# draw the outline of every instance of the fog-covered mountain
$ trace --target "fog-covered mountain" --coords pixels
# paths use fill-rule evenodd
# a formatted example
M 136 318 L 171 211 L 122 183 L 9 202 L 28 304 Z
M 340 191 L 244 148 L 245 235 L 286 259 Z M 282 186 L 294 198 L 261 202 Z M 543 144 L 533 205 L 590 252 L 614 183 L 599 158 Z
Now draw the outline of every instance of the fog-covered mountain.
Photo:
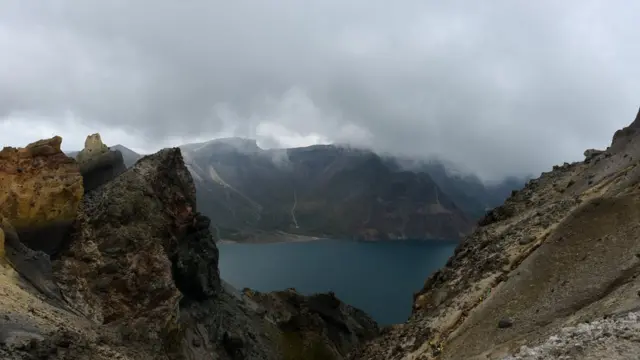
M 388 164 L 384 159 L 370 151 L 327 145 L 319 145 L 299 148 L 263 150 L 252 140 L 232 138 L 182 146 L 183 154 L 196 182 L 200 210 L 211 217 L 222 238 L 259 241 L 283 232 L 301 235 L 369 239 L 456 239 L 470 231 L 474 220 L 463 212 L 438 186 L 428 174 L 398 169 Z
M 180 146 L 184 159 L 195 180 L 199 210 L 211 218 L 219 238 L 238 241 L 269 241 L 298 236 L 332 237 L 376 240 L 389 239 L 457 239 L 469 232 L 486 211 L 502 203 L 512 191 L 522 187 L 526 179 L 508 178 L 498 183 L 486 185 L 475 175 L 452 171 L 451 165 L 437 160 L 419 161 L 379 155 L 367 150 L 331 145 L 322 145 L 285 149 L 261 149 L 254 140 L 239 138 L 226 138 Z M 122 145 L 116 145 L 109 148 L 121 152 L 126 166 L 130 167 L 143 156 Z

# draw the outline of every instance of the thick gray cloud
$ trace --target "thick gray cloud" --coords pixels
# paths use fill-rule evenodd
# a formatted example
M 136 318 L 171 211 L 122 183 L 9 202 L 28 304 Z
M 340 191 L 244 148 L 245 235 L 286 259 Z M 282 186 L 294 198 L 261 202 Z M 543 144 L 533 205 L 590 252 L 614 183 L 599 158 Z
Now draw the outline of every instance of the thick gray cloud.
M 640 103 L 640 34 L 636 26 L 640 3 L 629 1 L 529 1 L 497 0 L 490 3 L 473 1 L 293 0 L 180 1 L 68 0 L 37 1 L 3 0 L 0 4 L 0 119 L 0 143 L 15 145 L 52 133 L 64 135 L 66 148 L 80 147 L 87 132 L 100 131 L 109 143 L 121 142 L 135 149 L 151 151 L 160 147 L 225 135 L 253 136 L 266 146 L 291 146 L 322 142 L 344 142 L 411 156 L 439 155 L 490 180 L 508 174 L 537 173 L 564 161 L 580 159 L 584 148 L 607 146 L 614 131 L 632 120 Z

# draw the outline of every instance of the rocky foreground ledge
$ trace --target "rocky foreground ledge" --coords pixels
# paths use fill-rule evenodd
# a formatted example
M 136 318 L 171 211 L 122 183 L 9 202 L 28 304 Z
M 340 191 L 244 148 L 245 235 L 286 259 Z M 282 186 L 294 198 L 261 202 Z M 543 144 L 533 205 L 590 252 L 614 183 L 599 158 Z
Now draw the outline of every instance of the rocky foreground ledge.
M 39 141 L 21 149 L 4 148 L 0 156 L 0 359 L 343 359 L 356 345 L 378 334 L 377 325 L 366 314 L 343 303 L 330 294 L 305 297 L 293 291 L 264 294 L 236 291 L 220 280 L 218 268 L 218 251 L 209 229 L 209 219 L 197 213 L 193 181 L 178 148 L 166 149 L 141 159 L 127 171 L 121 164 L 122 156 L 105 147 L 98 135 L 89 137 L 78 163 L 60 152 L 60 137 Z

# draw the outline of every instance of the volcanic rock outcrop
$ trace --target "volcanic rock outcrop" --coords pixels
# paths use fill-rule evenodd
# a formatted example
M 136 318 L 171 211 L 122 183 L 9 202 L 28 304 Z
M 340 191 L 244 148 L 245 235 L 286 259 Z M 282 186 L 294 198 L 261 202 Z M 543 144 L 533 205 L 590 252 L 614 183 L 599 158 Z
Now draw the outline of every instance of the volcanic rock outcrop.
M 516 192 L 501 206 L 488 213 L 480 222 L 480 227 L 461 244 L 445 266 L 427 279 L 422 290 L 415 294 L 413 314 L 406 324 L 399 325 L 351 354 L 353 359 L 381 360 L 408 359 L 499 359 L 519 351 L 521 346 L 532 348 L 542 344 L 576 344 L 570 337 L 579 329 L 594 328 L 583 324 L 607 317 L 617 317 L 640 308 L 640 210 L 640 152 L 640 114 L 629 127 L 617 131 L 610 147 L 603 152 L 589 152 L 586 161 L 559 166 L 528 183 L 523 190 Z M 566 359 L 629 358 L 620 354 L 640 354 L 640 343 L 631 341 L 635 336 L 629 328 L 616 333 L 629 335 L 595 335 L 591 338 L 606 340 L 587 342 L 569 351 L 561 346 L 554 347 L 555 354 Z
M 2 159 L 28 159 L 41 168 L 25 168 L 19 172 L 7 162 L 1 162 L 4 176 L 1 189 L 6 195 L 20 191 L 21 196 L 5 195 L 1 214 L 7 218 L 0 227 L 6 255 L 0 263 L 0 358 L 5 359 L 269 359 L 325 359 L 326 353 L 339 360 L 357 343 L 377 333 L 376 324 L 365 315 L 333 298 L 296 296 L 296 306 L 287 308 L 291 317 L 314 326 L 298 332 L 291 327 L 285 332 L 276 320 L 270 301 L 258 302 L 221 281 L 218 271 L 218 251 L 209 229 L 210 219 L 197 213 L 193 179 L 184 164 L 179 148 L 165 149 L 139 160 L 133 167 L 84 194 L 79 169 L 74 161 L 59 153 L 60 137 L 21 149 L 9 149 Z M 32 213 L 14 210 L 17 204 L 38 202 L 59 210 L 56 217 L 42 209 L 39 219 L 70 221 L 71 229 L 50 255 L 25 245 L 20 231 L 12 229 L 14 222 L 29 230 Z M 66 207 L 56 207 L 55 194 L 67 196 Z M 22 190 L 16 179 L 32 185 L 31 193 Z M 86 148 L 98 148 L 92 154 L 101 153 L 94 136 Z M 264 293 L 263 300 L 279 296 Z M 321 309 L 325 315 L 305 309 Z
M 58 136 L 54 138 L 38 141 L 23 148 L 5 147 L 0 153 L 0 216 L 13 226 L 25 244 L 36 250 L 42 250 L 50 254 L 57 250 L 68 233 L 71 224 L 75 218 L 83 193 L 82 179 L 76 162 L 65 155 L 60 148 L 62 139 Z
M 122 153 L 118 150 L 110 150 L 102 141 L 100 135 L 96 133 L 88 136 L 85 141 L 85 148 L 77 154 L 76 159 L 80 167 L 80 171 L 82 175 L 85 192 L 91 191 L 111 180 L 126 170 Z
M 269 293 L 261 293 L 245 289 L 244 293 L 252 300 L 259 304 L 262 309 L 268 309 L 268 316 L 278 327 L 282 331 L 284 340 L 287 340 L 285 351 L 289 358 L 302 359 L 338 359 L 344 357 L 356 345 L 366 340 L 374 338 L 378 333 L 378 326 L 370 317 L 360 310 L 343 303 L 335 297 L 333 293 L 308 296 L 302 296 L 293 289 Z

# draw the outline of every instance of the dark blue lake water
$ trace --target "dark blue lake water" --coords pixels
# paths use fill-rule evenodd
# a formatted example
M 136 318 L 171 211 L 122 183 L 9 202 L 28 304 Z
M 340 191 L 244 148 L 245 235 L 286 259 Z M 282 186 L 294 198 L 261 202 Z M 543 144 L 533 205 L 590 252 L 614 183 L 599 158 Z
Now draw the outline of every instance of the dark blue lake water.
M 413 293 L 420 290 L 427 277 L 433 272 L 445 264 L 455 248 L 455 243 L 416 241 L 363 242 L 331 240 L 318 241 L 286 243 L 260 244 L 218 244 L 220 251 L 220 267 L 221 277 L 238 289 L 247 287 L 260 291 L 273 291 L 293 287 L 303 294 L 332 291 L 343 301 L 365 311 L 381 324 L 385 325 L 404 322 L 410 316 Z

